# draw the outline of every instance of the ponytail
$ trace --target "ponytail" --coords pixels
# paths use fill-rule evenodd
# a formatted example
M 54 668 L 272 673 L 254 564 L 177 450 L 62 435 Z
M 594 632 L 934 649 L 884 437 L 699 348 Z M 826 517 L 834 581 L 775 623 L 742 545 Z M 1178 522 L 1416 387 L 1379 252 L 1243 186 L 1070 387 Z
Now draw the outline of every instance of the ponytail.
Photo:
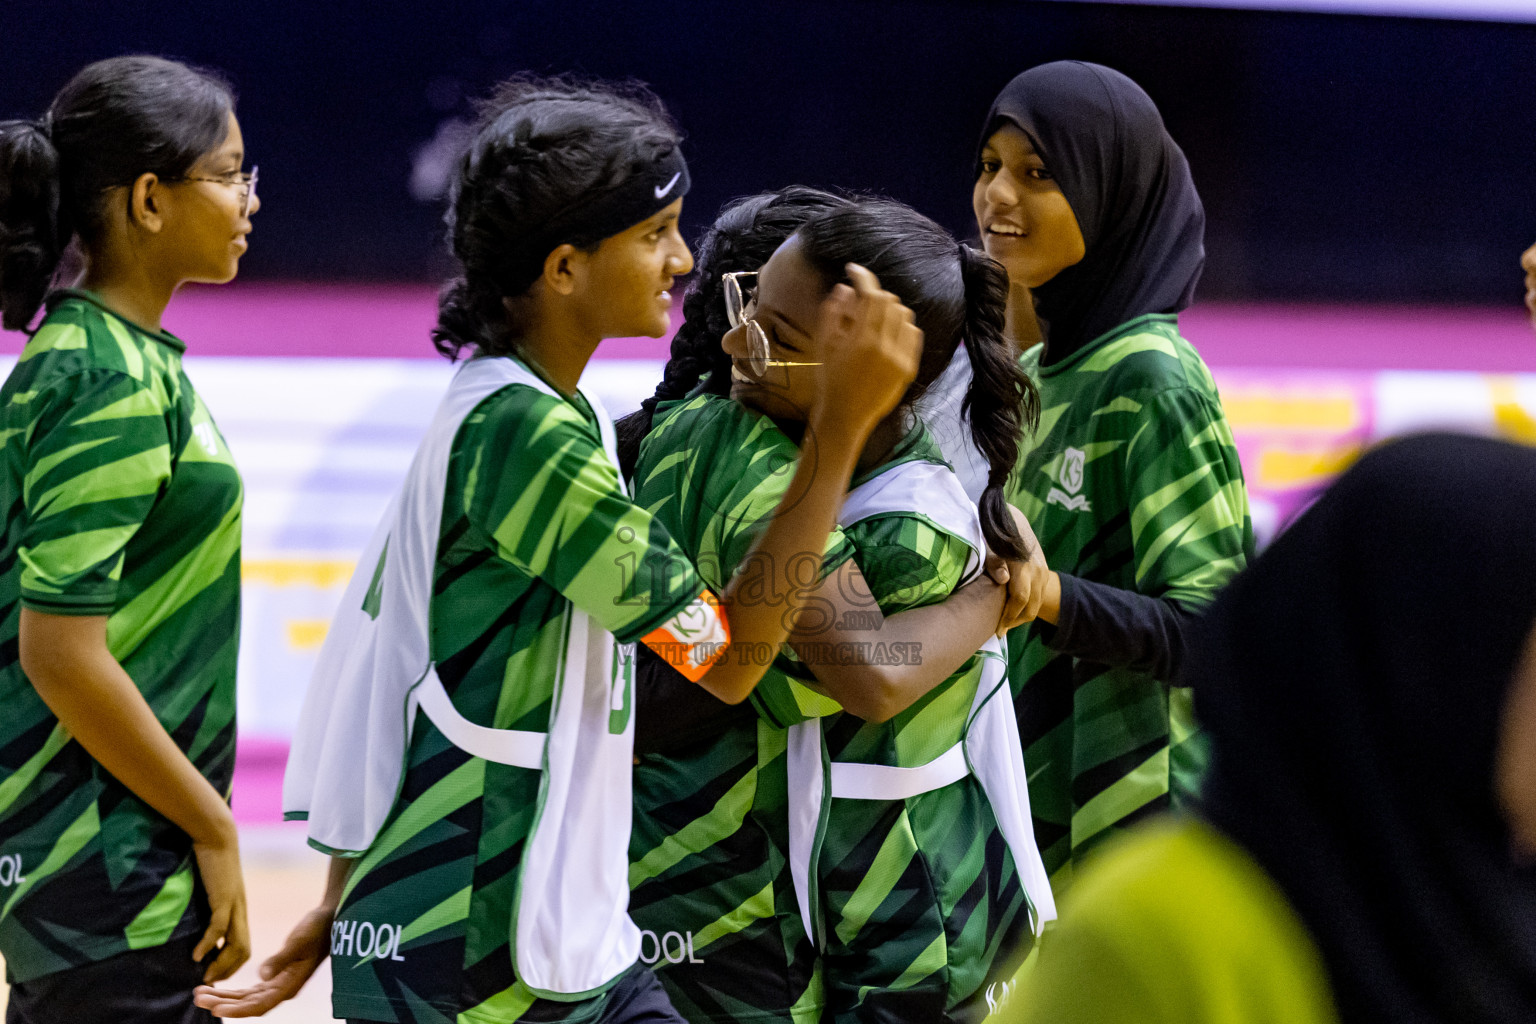
M 1040 403 L 1037 387 L 1022 367 L 1004 332 L 1008 284 L 1006 271 L 993 259 L 963 244 L 959 247 L 966 302 L 966 317 L 962 335 L 972 370 L 972 380 L 962 403 L 962 419 L 969 422 L 973 442 L 986 458 L 989 466 L 987 484 L 978 502 L 984 534 L 993 551 L 1004 558 L 1021 559 L 1030 554 L 1006 506 L 1004 487 L 1017 462 L 1023 430 L 1034 431 L 1039 421 Z
M 59 156 L 49 136 L 50 122 L 11 121 L 0 122 L 0 313 L 0 325 L 9 330 L 25 330 L 37 313 L 57 271 L 72 231 L 61 218 Z
M 180 178 L 227 137 L 234 98 L 230 85 L 217 73 L 152 56 L 130 55 L 96 62 L 82 69 L 58 92 L 44 117 L 36 122 L 0 121 L 0 321 L 6 329 L 25 330 L 39 309 L 72 239 L 78 235 L 88 246 L 101 232 L 104 195 L 111 189 L 130 185 L 145 173 L 169 182 Z
M 506 337 L 511 333 L 501 296 L 497 290 L 461 276 L 447 282 L 439 292 L 437 321 L 431 332 L 431 338 L 437 351 L 451 361 L 456 361 L 465 348 L 472 352 L 497 353 L 511 349 Z
M 983 533 L 993 552 L 1015 560 L 1029 555 L 1007 508 L 1002 491 L 1015 465 L 1024 428 L 1034 429 L 1039 417 L 1039 395 L 1031 378 L 1025 373 L 1004 334 L 1009 281 L 1002 266 L 982 253 L 957 242 L 943 228 L 906 205 L 890 199 L 865 197 L 809 222 L 798 231 L 804 255 L 829 286 L 841 279 L 849 262 L 865 266 L 910 309 L 925 341 L 918 371 L 900 405 L 904 410 L 920 399 L 951 361 L 957 344 L 965 343 L 974 377 L 962 403 L 961 416 L 969 421 L 973 442 L 987 459 L 990 474 L 979 503 Z

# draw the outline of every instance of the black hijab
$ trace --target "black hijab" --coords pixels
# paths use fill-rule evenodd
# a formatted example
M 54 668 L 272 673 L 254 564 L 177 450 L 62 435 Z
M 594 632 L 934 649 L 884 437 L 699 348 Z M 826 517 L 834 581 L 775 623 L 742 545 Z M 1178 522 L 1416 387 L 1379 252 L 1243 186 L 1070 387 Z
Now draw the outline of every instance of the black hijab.
M 1515 866 L 1493 786 L 1497 741 L 1510 681 L 1536 617 L 1536 451 L 1488 439 L 1425 434 L 1368 453 L 1222 594 L 1199 629 L 1190 662 L 1197 704 L 1214 742 L 1204 814 L 1252 853 L 1288 896 L 1323 953 L 1344 1022 L 1536 1022 L 1536 869 Z
M 1085 258 L 1033 291 L 1037 313 L 1046 324 L 1047 363 L 1056 363 L 1117 326 L 1149 313 L 1175 313 L 1189 306 L 1204 263 L 1204 212 L 1183 153 L 1167 133 L 1157 109 L 1145 92 L 1125 75 L 1097 64 L 1069 61 L 1040 65 L 1015 77 L 994 100 L 977 154 L 1004 120 L 1025 131 L 1067 199 L 1084 237 Z

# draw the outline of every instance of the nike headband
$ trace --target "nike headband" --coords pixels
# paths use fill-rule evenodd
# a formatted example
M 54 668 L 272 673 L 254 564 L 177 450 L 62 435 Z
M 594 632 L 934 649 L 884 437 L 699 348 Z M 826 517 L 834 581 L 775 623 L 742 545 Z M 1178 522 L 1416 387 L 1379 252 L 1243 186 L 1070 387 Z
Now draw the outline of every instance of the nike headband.
M 603 239 L 616 235 L 654 215 L 686 194 L 691 183 L 686 163 L 679 147 L 674 146 L 651 164 L 610 188 L 589 193 L 575 206 L 555 215 L 542 233 L 546 243 L 543 247 L 546 253 L 575 239 Z

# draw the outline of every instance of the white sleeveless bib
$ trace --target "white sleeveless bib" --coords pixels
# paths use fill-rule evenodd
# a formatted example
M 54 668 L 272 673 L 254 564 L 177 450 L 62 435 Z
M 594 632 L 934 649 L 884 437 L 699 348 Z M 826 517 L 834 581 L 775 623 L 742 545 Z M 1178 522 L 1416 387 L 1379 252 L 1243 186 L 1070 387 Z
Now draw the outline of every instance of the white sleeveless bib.
M 549 732 L 488 729 L 468 721 L 455 709 L 430 660 L 429 608 L 451 447 L 463 420 L 488 396 L 510 384 L 524 384 L 554 396 L 553 388 L 511 358 L 476 358 L 459 368 L 416 454 L 406 478 L 358 563 L 321 651 L 293 744 L 284 781 L 284 817 L 308 818 L 311 842 L 341 855 L 358 855 L 370 847 L 389 815 L 403 780 L 411 724 L 418 706 L 450 742 L 474 756 L 543 772 L 538 811 L 523 852 L 514 909 L 512 943 L 519 978 L 534 994 L 569 1001 L 598 993 L 639 958 L 640 932 L 627 915 L 633 715 L 620 733 L 609 733 L 610 709 L 624 709 L 632 699 L 632 658 L 617 650 L 612 635 L 574 606 L 566 605 L 564 657 L 556 672 Z M 598 402 L 583 393 L 595 413 L 608 457 L 617 463 L 612 422 Z
M 827 825 L 830 798 L 896 800 L 939 789 L 974 773 L 991 806 L 1031 903 L 1032 925 L 1036 933 L 1057 914 L 1049 882 L 1033 833 L 1021 739 L 1007 685 L 1004 644 L 993 637 L 981 648 L 985 661 L 962 741 L 925 765 L 910 768 L 829 761 L 819 717 L 789 727 L 788 763 L 790 867 L 803 924 L 820 949 L 825 945 L 818 906 L 816 865 Z M 968 543 L 973 551 L 961 584 L 968 583 L 980 576 L 986 546 L 977 509 L 950 469 L 930 462 L 901 462 L 849 492 L 837 520 L 844 529 L 874 516 L 896 513 L 917 514 Z

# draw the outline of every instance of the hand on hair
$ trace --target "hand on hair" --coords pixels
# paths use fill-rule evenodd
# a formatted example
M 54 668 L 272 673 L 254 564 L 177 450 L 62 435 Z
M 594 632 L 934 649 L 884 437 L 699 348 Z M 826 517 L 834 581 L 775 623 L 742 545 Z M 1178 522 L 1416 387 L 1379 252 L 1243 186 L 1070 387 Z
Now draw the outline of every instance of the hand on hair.
M 1000 585 L 1006 584 L 1009 591 L 998 627 L 997 635 L 1001 638 L 1010 630 L 1039 617 L 1042 607 L 1052 589 L 1052 573 L 1045 559 L 1039 543 L 1026 517 L 1016 508 L 1010 505 L 1009 510 L 1013 517 L 1015 525 L 1024 541 L 1028 556 L 1022 560 L 1003 559 L 989 551 L 987 557 L 987 574 Z
M 923 333 L 915 326 L 913 314 L 896 295 L 881 288 L 878 278 L 863 266 L 849 263 L 846 269 L 851 284 L 837 284 L 823 304 L 817 330 L 822 342 L 823 363 L 813 415 L 820 419 L 829 417 L 868 430 L 895 409 L 916 375 L 923 347 Z

